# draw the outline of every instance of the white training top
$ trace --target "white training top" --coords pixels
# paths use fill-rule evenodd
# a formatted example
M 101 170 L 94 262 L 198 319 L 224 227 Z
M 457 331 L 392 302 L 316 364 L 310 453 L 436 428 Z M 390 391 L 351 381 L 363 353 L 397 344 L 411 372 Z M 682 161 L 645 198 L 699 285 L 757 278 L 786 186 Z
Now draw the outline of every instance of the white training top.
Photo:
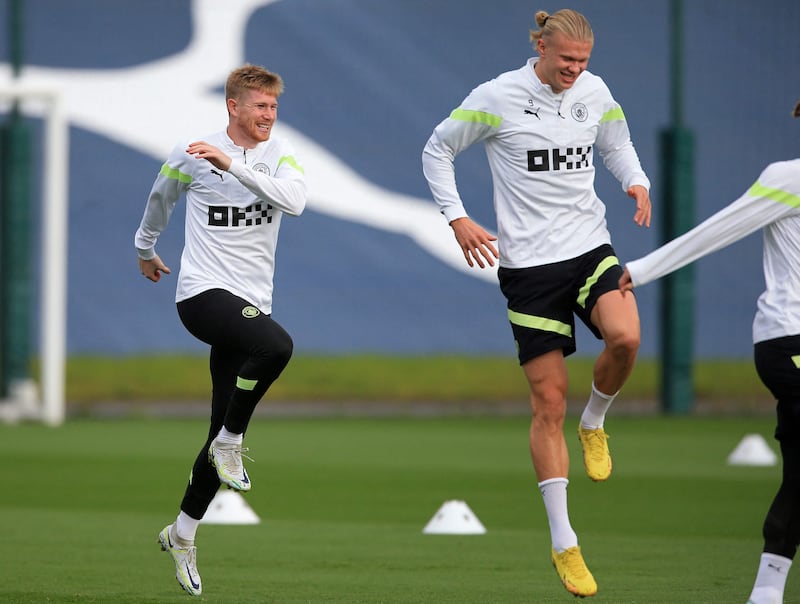
M 763 227 L 764 231 L 763 265 L 766 289 L 759 298 L 753 325 L 753 343 L 800 333 L 800 159 L 770 164 L 744 195 L 691 230 L 640 259 L 626 264 L 635 287 L 657 279 L 694 261 L 739 240 Z
M 289 143 L 281 139 L 271 138 L 251 149 L 236 146 L 223 130 L 201 139 L 217 147 L 233 159 L 228 172 L 217 169 L 206 160 L 193 157 L 186 152 L 188 143 L 177 145 L 161 169 L 151 190 L 141 223 L 135 235 L 135 244 L 139 257 L 151 260 L 155 255 L 155 245 L 181 195 L 186 193 L 185 241 L 176 291 L 176 302 L 187 299 L 209 289 L 221 288 L 247 300 L 266 314 L 271 314 L 275 253 L 282 214 L 300 215 L 306 204 L 306 188 L 303 169 L 297 161 Z
M 423 169 L 434 199 L 449 222 L 468 215 L 457 190 L 453 163 L 456 155 L 477 141 L 484 141 L 492 176 L 501 266 L 511 268 L 536 266 L 574 258 L 610 241 L 605 218 L 605 207 L 594 191 L 594 150 L 599 152 L 606 166 L 626 190 L 633 185 L 650 186 L 631 141 L 628 127 L 622 110 L 600 78 L 585 70 L 570 89 L 554 94 L 550 86 L 541 83 L 533 68 L 538 59 L 532 57 L 522 68 L 505 73 L 475 88 L 456 110 L 438 125 L 425 146 L 422 157 Z

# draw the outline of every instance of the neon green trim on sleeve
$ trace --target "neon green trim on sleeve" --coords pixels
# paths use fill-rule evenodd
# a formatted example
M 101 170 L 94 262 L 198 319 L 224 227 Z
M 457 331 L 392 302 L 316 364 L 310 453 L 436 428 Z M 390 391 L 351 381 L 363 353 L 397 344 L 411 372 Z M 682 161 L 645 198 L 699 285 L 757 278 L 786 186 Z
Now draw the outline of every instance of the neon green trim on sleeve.
M 237 376 L 236 387 L 242 390 L 253 391 L 257 384 L 257 380 L 251 380 L 243 378 Z
M 795 355 L 791 357 L 792 361 L 796 367 L 800 369 L 800 355 Z
M 160 174 L 167 178 L 177 180 L 182 183 L 186 184 L 190 184 L 193 180 L 190 174 L 182 173 L 178 169 L 170 167 L 166 162 L 161 166 Z
M 601 116 L 600 124 L 613 121 L 624 121 L 625 119 L 624 113 L 621 107 L 619 106 L 606 112 Z
M 619 265 L 619 261 L 617 257 L 613 256 L 608 256 L 601 261 L 594 272 L 586 281 L 579 291 L 577 302 L 582 308 L 585 308 L 586 300 L 588 297 L 591 287 L 596 284 L 601 275 L 612 266 Z
M 304 174 L 304 169 L 296 160 L 293 156 L 284 156 L 279 159 L 277 169 L 284 163 L 286 163 L 290 166 L 298 171 L 302 174 Z
M 755 182 L 748 191 L 748 195 L 755 197 L 760 197 L 767 198 L 782 204 L 795 208 L 800 207 L 800 196 L 778 189 L 763 186 L 759 182 Z
M 449 117 L 455 120 L 467 122 L 479 123 L 488 125 L 494 128 L 498 128 L 502 122 L 502 117 L 492 114 L 484 112 L 457 108 L 451 112 Z
M 572 337 L 572 330 L 570 325 L 555 320 L 517 312 L 509 309 L 508 314 L 509 321 L 513 324 L 524 327 L 557 333 L 568 337 Z

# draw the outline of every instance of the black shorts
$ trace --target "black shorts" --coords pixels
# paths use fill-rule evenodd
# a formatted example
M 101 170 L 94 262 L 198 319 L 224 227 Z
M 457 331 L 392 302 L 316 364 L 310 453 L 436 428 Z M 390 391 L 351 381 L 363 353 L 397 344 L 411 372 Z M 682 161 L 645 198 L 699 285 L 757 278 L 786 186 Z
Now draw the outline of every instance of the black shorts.
M 248 301 L 222 289 L 210 289 L 177 303 L 178 314 L 186 329 L 195 337 L 218 351 L 223 351 L 227 354 L 241 354 L 245 356 L 262 356 L 274 350 L 283 350 L 292 346 L 290 335 L 270 316 L 263 313 Z
M 553 350 L 562 349 L 565 357 L 576 351 L 574 315 L 577 315 L 599 340 L 602 336 L 599 331 L 591 322 L 591 313 L 599 296 L 619 288 L 619 279 L 623 272 L 612 246 L 605 244 L 577 258 L 545 265 L 519 269 L 499 268 L 498 273 L 501 290 L 507 300 L 509 319 L 517 346 L 520 364 Z
M 761 380 L 777 400 L 777 425 L 775 434 L 776 440 L 800 438 L 800 334 L 755 343 L 754 356 L 756 369 Z

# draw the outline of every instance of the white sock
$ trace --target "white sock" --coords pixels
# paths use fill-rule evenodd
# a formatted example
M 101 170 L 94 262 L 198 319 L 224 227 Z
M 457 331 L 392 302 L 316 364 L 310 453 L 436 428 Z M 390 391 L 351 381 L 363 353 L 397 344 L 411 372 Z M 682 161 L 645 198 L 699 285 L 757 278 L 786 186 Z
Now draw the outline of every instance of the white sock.
M 787 578 L 788 572 L 792 564 L 792 560 L 778 555 L 764 552 L 761 556 L 757 575 L 754 586 L 749 599 L 753 604 L 782 604 L 785 585 Z
M 578 544 L 577 536 L 572 528 L 569 520 L 567 502 L 567 486 L 569 482 L 567 478 L 553 478 L 538 483 L 543 499 L 550 529 L 552 546 L 558 553 Z
M 243 434 L 239 434 L 233 433 L 229 431 L 223 426 L 220 430 L 218 434 L 214 439 L 222 443 L 233 444 L 241 445 L 243 441 Z
M 618 392 L 610 395 L 602 393 L 596 389 L 595 384 L 592 382 L 592 391 L 589 399 L 581 416 L 580 425 L 584 428 L 595 429 L 603 427 L 605 416 L 607 412 L 618 393 Z
M 181 510 L 174 525 L 176 541 L 178 541 L 179 545 L 193 545 L 195 538 L 197 529 L 200 521 L 193 518 Z

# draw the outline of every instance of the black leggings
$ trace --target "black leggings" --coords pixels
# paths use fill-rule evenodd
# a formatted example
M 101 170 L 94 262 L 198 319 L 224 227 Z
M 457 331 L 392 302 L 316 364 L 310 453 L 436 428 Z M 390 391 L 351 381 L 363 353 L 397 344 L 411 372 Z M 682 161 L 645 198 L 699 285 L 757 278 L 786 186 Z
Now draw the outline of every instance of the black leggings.
M 800 368 L 793 359 L 800 357 L 800 336 L 789 336 L 757 343 L 755 347 L 755 363 L 758 374 L 777 401 L 777 423 L 775 437 L 779 442 L 783 465 L 781 485 L 770 507 L 763 525 L 764 551 L 793 559 L 800 543 Z
M 262 313 L 247 301 L 224 290 L 213 289 L 178 303 L 177 308 L 181 321 L 192 335 L 211 346 L 210 357 L 210 370 L 212 381 L 212 396 L 210 429 L 205 443 L 195 461 L 190 479 L 180 509 L 197 520 L 202 518 L 220 485 L 216 471 L 208 460 L 208 450 L 211 442 L 223 426 L 233 433 L 245 433 L 257 404 L 288 363 L 293 351 L 293 342 L 288 333 L 268 315 Z

